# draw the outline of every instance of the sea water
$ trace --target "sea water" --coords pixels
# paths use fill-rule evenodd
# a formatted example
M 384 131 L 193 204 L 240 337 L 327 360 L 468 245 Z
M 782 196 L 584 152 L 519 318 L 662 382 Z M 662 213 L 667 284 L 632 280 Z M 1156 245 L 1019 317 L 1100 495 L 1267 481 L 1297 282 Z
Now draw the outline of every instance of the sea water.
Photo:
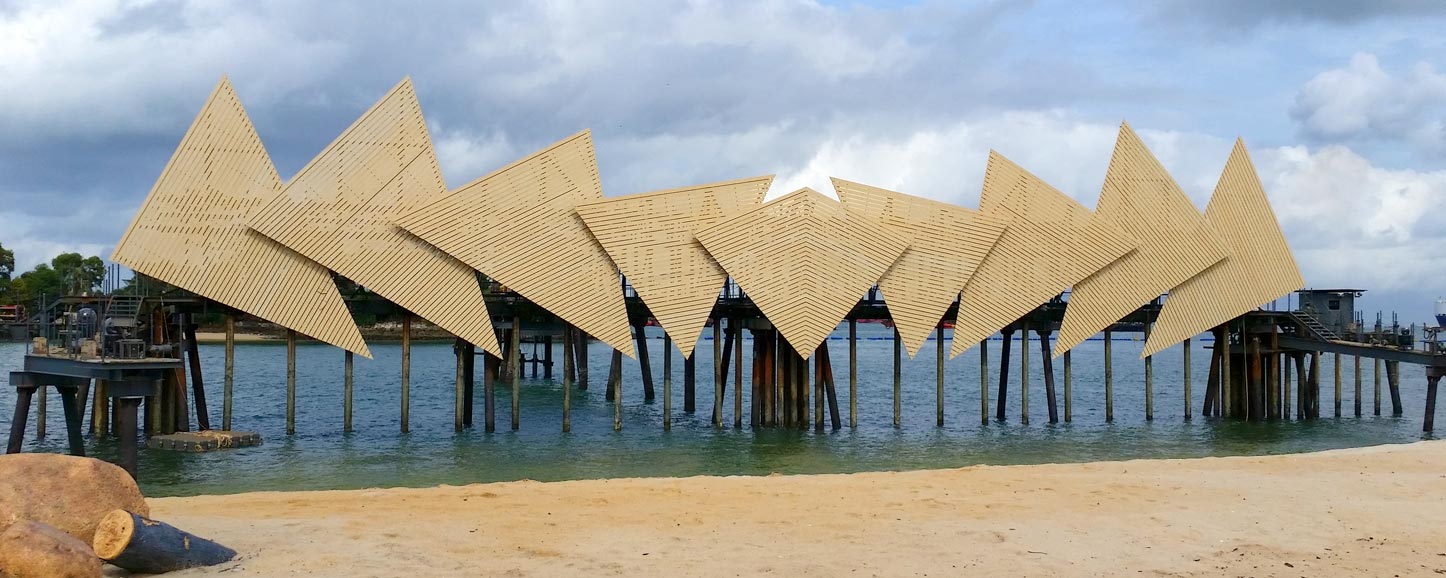
M 645 403 L 638 362 L 624 357 L 622 431 L 613 430 L 613 405 L 603 399 L 611 349 L 594 341 L 589 354 L 589 390 L 572 392 L 572 433 L 561 433 L 561 348 L 555 351 L 555 380 L 522 379 L 520 431 L 510 431 L 510 387 L 497 384 L 497 433 L 484 434 L 480 359 L 473 428 L 454 433 L 455 359 L 451 342 L 413 343 L 409 433 L 400 433 L 400 344 L 371 343 L 372 359 L 355 359 L 354 433 L 342 433 L 343 352 L 315 342 L 297 345 L 297 434 L 285 435 L 285 348 L 283 343 L 236 344 L 233 429 L 260 432 L 266 442 L 256 447 L 196 454 L 140 449 L 140 484 L 150 496 L 457 484 L 518 480 L 560 480 L 616 477 L 828 473 L 956 467 L 977 464 L 1017 464 L 1288 453 L 1420 441 L 1425 378 L 1421 366 L 1401 365 L 1401 387 L 1406 415 L 1393 418 L 1382 368 L 1382 417 L 1373 416 L 1374 360 L 1362 359 L 1364 417 L 1353 417 L 1355 374 L 1353 358 L 1342 358 L 1343 418 L 1333 417 L 1333 355 L 1321 356 L 1321 420 L 1248 423 L 1199 417 L 1210 357 L 1209 342 L 1194 341 L 1192 355 L 1193 421 L 1184 421 L 1182 347 L 1176 346 L 1154 356 L 1154 421 L 1145 420 L 1143 343 L 1134 335 L 1117 336 L 1113 344 L 1114 423 L 1104 420 L 1103 341 L 1091 340 L 1073 349 L 1073 422 L 1048 424 L 1039 340 L 1031 333 L 1029 344 L 1030 425 L 1020 424 L 1019 337 L 1013 342 L 1006 419 L 994 420 L 1001 341 L 989 342 L 989 424 L 980 424 L 980 354 L 978 346 L 945 363 L 945 426 L 935 426 L 936 342 L 932 340 L 902 366 L 902 425 L 892 425 L 892 330 L 875 324 L 858 325 L 858 426 L 848 428 L 849 378 L 847 333 L 841 328 L 829 341 L 844 428 L 819 432 L 748 427 L 751 344 L 745 340 L 743 429 L 733 429 L 733 380 L 730 374 L 722 430 L 711 426 L 713 344 L 707 331 L 697 347 L 697 412 L 683 412 L 683 364 L 679 353 L 673 352 L 673 430 L 662 429 L 662 338 L 658 328 L 647 329 L 657 398 Z M 200 346 L 211 424 L 220 428 L 224 354 L 222 345 Z M 24 451 L 66 452 L 65 428 L 58 396 L 49 395 L 47 438 L 35 439 L 33 405 Z M 24 344 L 0 344 L 0 374 L 20 368 Z M 118 452 L 114 441 L 86 438 L 89 455 L 114 460 Z M 16 393 L 0 387 L 0 432 L 8 431 Z M 1061 414 L 1063 409 L 1062 359 L 1054 362 Z

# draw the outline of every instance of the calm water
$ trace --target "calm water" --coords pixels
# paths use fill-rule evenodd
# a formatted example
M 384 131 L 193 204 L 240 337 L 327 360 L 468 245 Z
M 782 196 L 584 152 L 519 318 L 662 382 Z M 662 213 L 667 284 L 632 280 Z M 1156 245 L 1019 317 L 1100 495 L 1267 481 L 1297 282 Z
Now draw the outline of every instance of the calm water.
M 573 394 L 573 433 L 560 434 L 561 390 L 558 382 L 523 380 L 521 431 L 508 431 L 509 389 L 498 387 L 498 433 L 483 434 L 480 384 L 477 394 L 476 429 L 453 433 L 454 360 L 450 342 L 413 345 L 411 433 L 398 434 L 400 347 L 394 343 L 372 344 L 373 360 L 356 359 L 354 434 L 342 434 L 342 352 L 327 345 L 298 345 L 298 434 L 285 436 L 285 345 L 237 345 L 234 429 L 259 431 L 267 441 L 260 447 L 201 454 L 141 450 L 141 485 L 150 496 L 257 491 L 437 485 L 526 479 L 551 480 L 612 477 L 844 472 L 1144 458 L 1286 453 L 1418 441 L 1425 382 L 1421 367 L 1401 366 L 1405 417 L 1390 417 L 1389 398 L 1382 400 L 1385 417 L 1372 416 L 1372 361 L 1363 361 L 1365 417 L 1251 424 L 1198 418 L 1208 366 L 1208 351 L 1195 342 L 1193 376 L 1196 420 L 1182 420 L 1182 360 L 1179 346 L 1154 357 L 1156 420 L 1145 422 L 1141 341 L 1115 341 L 1115 424 L 1103 419 L 1102 341 L 1089 341 L 1074 350 L 1074 422 L 1048 425 L 1037 339 L 1030 342 L 1031 426 L 1020 425 L 1018 386 L 1011 387 L 1008 419 L 980 426 L 978 347 L 946 363 L 946 427 L 934 427 L 934 341 L 903 367 L 903 426 L 892 428 L 891 330 L 861 323 L 859 353 L 859 426 L 835 431 L 715 430 L 710 426 L 712 341 L 699 342 L 697 414 L 682 413 L 682 362 L 674 353 L 674 430 L 661 431 L 662 334 L 649 341 L 659 398 L 644 403 L 637 362 L 625 360 L 623 431 L 612 430 L 612 405 L 604 400 L 604 380 L 611 351 L 596 343 L 590 352 L 591 389 Z M 220 426 L 223 349 L 217 345 L 201 347 L 213 425 Z M 64 427 L 58 399 L 51 395 L 48 438 L 35 441 L 32 419 L 26 451 L 64 452 Z M 841 409 L 847 423 L 847 343 L 840 331 L 831 342 Z M 1322 356 L 1322 414 L 1332 415 L 1332 355 Z M 19 367 L 24 349 L 22 344 L 0 344 L 0 373 Z M 14 389 L 0 388 L 0 425 L 7 431 L 14 404 Z M 88 441 L 88 451 L 100 458 L 115 458 L 114 441 Z M 1353 365 L 1345 358 L 1345 414 L 1352 415 Z M 992 409 L 1000 342 L 989 344 Z M 1010 379 L 1018 384 L 1018 341 Z M 731 382 L 724 422 L 732 424 Z

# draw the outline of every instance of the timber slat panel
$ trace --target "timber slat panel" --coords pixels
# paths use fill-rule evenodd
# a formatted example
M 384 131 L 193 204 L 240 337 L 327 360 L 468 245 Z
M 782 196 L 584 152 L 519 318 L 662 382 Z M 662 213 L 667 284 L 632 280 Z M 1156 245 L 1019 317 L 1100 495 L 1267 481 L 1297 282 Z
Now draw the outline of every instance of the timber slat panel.
M 907 241 L 862 215 L 846 210 L 840 203 L 806 187 L 701 231 L 696 236 L 706 249 L 721 264 L 800 356 L 807 359 L 907 247 Z
M 226 78 L 221 78 L 113 252 L 111 260 L 139 272 L 297 332 L 370 358 L 370 354 L 327 268 L 246 227 L 247 217 L 280 194 L 283 185 L 247 114 Z
M 1058 356 L 1224 258 L 1227 252 L 1224 242 L 1127 123 L 1123 122 L 1096 210 L 1097 218 L 1118 226 L 1139 241 L 1137 249 L 1089 276 L 1074 286 L 1053 353 Z
M 761 205 L 772 181 L 772 175 L 738 180 L 618 197 L 577 206 L 577 212 L 646 304 L 652 315 L 671 337 L 685 358 L 690 357 L 728 275 L 694 236 L 698 231 Z
M 502 355 L 480 287 L 473 269 L 396 226 L 395 218 L 445 195 L 447 191 L 410 79 L 404 79 L 298 173 L 250 222 L 253 228 L 421 317 L 495 355 Z
M 634 355 L 631 333 L 617 269 L 576 212 L 576 206 L 603 198 L 590 132 L 585 130 L 408 211 L 397 223 L 416 235 L 630 357 Z
M 1049 300 L 1098 269 L 1114 261 L 1132 250 L 1136 243 L 1127 233 L 1094 215 L 1085 207 L 999 154 L 991 151 L 980 202 L 982 214 L 1008 220 L 1009 224 L 967 283 L 961 296 L 950 355 L 957 356 Z
M 858 214 L 873 218 L 878 224 L 905 239 L 909 246 L 878 282 L 888 310 L 911 359 L 920 350 L 1007 225 L 1007 221 L 954 205 L 834 178 L 833 184 L 844 207 Z
M 1224 240 L 1230 252 L 1225 259 L 1181 284 L 1170 291 L 1142 355 L 1150 355 L 1219 325 L 1304 286 L 1304 282 L 1243 142 L 1237 140 L 1205 213 L 1205 219 Z

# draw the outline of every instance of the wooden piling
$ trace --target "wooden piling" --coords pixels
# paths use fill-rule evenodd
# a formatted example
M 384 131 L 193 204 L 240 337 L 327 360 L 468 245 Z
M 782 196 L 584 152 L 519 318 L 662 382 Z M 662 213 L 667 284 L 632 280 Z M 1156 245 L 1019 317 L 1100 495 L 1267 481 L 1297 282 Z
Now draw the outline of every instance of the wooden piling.
M 825 393 L 829 410 L 831 426 L 833 430 L 841 429 L 841 421 L 831 360 L 827 340 L 820 345 L 819 354 L 824 367 L 822 377 L 825 383 Z
M 640 370 L 645 402 L 652 402 L 656 397 L 645 329 L 645 324 L 641 322 L 633 326 L 638 359 Z
M 187 361 L 190 371 L 190 379 L 198 429 L 201 431 L 210 430 L 209 412 L 205 394 L 199 348 L 196 338 L 196 327 L 190 314 L 183 315 L 184 322 L 183 327 L 184 332 L 183 339 L 185 344 Z
M 1373 360 L 1373 412 L 1376 417 L 1382 415 L 1382 387 L 1381 370 L 1382 362 L 1378 357 Z
M 1393 411 L 1392 416 L 1399 416 L 1403 414 L 1403 405 L 1400 391 L 1399 372 L 1399 361 L 1386 361 L 1386 367 L 1387 379 Z
M 564 324 L 562 340 L 563 340 L 563 357 L 564 371 L 568 372 L 564 377 L 570 383 L 577 384 L 577 377 L 576 348 L 574 344 L 576 340 L 575 330 L 570 324 Z
M 543 353 L 542 365 L 543 367 L 543 379 L 550 380 L 553 378 L 553 344 L 551 335 L 545 335 L 542 337 Z M 534 377 L 536 372 L 534 368 Z
M 454 379 L 454 432 L 461 432 L 464 425 L 464 398 L 465 394 L 463 348 L 461 338 L 455 338 L 454 343 L 454 356 L 455 360 Z
M 410 377 L 411 355 L 411 314 L 407 313 L 402 317 L 401 338 L 401 356 L 400 431 L 404 433 L 409 433 L 410 401 Z
M 663 427 L 664 431 L 670 431 L 671 427 L 671 403 L 672 395 L 671 391 L 672 381 L 672 355 L 673 345 L 670 334 L 665 331 L 663 339 L 663 352 L 664 356 L 663 363 Z
M 613 422 L 614 431 L 620 431 L 622 424 L 622 400 L 623 398 L 621 389 L 622 381 L 622 355 L 621 351 L 614 349 L 612 355 L 612 362 L 610 367 L 609 386 L 609 390 L 613 392 L 614 424 Z
M 944 364 L 945 360 L 944 345 L 944 329 L 942 324 L 936 327 L 935 335 L 936 347 L 936 426 L 941 428 L 944 424 Z
M 742 389 L 743 373 L 743 332 L 742 321 L 740 317 L 734 317 L 730 324 L 733 329 L 734 346 L 733 348 L 734 360 L 734 429 L 741 429 L 743 421 Z
M 1064 398 L 1064 422 L 1069 423 L 1072 421 L 1072 374 L 1071 351 L 1067 350 L 1062 354 L 1063 368 Z
M 980 395 L 981 417 L 981 425 L 987 425 L 989 421 L 988 353 L 987 355 L 988 343 L 987 337 L 979 343 L 980 361 Z
M 1231 355 L 1230 351 L 1231 335 L 1228 321 L 1221 329 L 1221 339 L 1217 340 L 1216 347 L 1221 350 L 1220 367 L 1220 383 L 1217 397 L 1218 403 L 1216 415 L 1222 417 L 1230 417 L 1234 415 L 1233 399 L 1231 389 L 1233 385 L 1233 376 L 1231 372 Z
M 115 427 L 120 449 L 119 463 L 134 479 L 137 474 L 137 452 L 138 418 L 139 406 L 143 398 L 128 397 L 117 399 L 116 406 L 117 406 Z
M 1010 366 L 1010 353 L 1012 345 L 1012 336 L 1013 330 L 1010 326 L 1001 331 L 1002 337 L 1000 365 L 995 417 L 1002 422 L 1006 417 L 1008 375 Z
M 1342 416 L 1342 385 L 1341 362 L 1341 354 L 1336 352 L 1333 356 L 1334 390 L 1334 416 L 1338 418 Z
M 520 429 L 520 381 L 522 373 L 520 343 L 522 328 L 520 320 L 520 316 L 514 315 L 511 323 L 509 372 L 511 391 L 511 428 L 514 432 Z
M 1050 329 L 1037 330 L 1040 343 L 1043 375 L 1045 387 L 1046 403 L 1049 423 L 1054 424 L 1059 422 L 1053 366 L 1050 344 Z
M 484 412 L 484 432 L 489 433 L 494 433 L 496 429 L 496 409 L 495 386 L 498 380 L 502 363 L 502 359 L 488 352 L 484 352 L 484 374 L 483 378 Z M 581 378 L 582 372 L 580 368 L 579 377 Z
M 563 351 L 562 412 L 562 433 L 569 433 L 571 429 L 571 393 L 576 373 L 574 339 L 575 341 L 575 332 L 571 326 L 564 324 L 562 339 Z M 665 377 L 665 393 L 669 383 Z
M 1020 359 L 1020 397 L 1021 425 L 1028 425 L 1030 417 L 1029 406 L 1029 324 L 1026 319 L 1022 324 L 1020 331 L 1021 336 Z
M 1356 417 L 1361 417 L 1363 413 L 1363 389 L 1361 361 L 1360 355 L 1354 356 L 1355 386 L 1354 412 Z
M 1423 420 L 1423 432 L 1432 432 L 1434 428 L 1434 419 L 1436 411 L 1436 404 L 1440 375 L 1428 374 L 1427 381 L 1427 390 L 1426 401 Z M 1433 369 L 1428 369 L 1428 371 L 1436 371 Z
M 222 429 L 229 432 L 232 428 L 234 379 L 235 319 L 235 315 L 228 313 L 225 318 L 224 370 L 223 385 L 223 404 Z
M 713 351 L 714 401 L 712 415 L 712 423 L 715 428 L 722 428 L 722 417 L 723 387 L 724 371 L 722 367 L 722 361 L 724 357 L 722 351 L 722 317 L 714 319 L 713 326 Z
M 1113 389 L 1112 356 L 1112 334 L 1110 330 L 1106 329 L 1103 333 L 1104 339 L 1104 376 L 1105 398 L 1105 420 L 1108 424 L 1113 422 Z
M 684 404 L 683 411 L 690 414 L 694 413 L 696 408 L 696 347 L 694 352 L 684 359 Z
M 901 385 L 902 343 L 900 334 L 896 326 L 894 331 L 893 348 L 893 426 L 897 428 L 901 427 Z
M 1254 420 L 1265 420 L 1268 414 L 1267 401 L 1267 375 L 1269 371 L 1263 351 L 1262 345 L 1258 336 L 1252 336 L 1250 343 L 1250 376 L 1247 382 L 1252 391 L 1247 397 L 1250 403 L 1248 414 Z
M 94 394 L 92 422 L 92 435 L 98 438 L 102 438 L 111 435 L 110 425 L 111 409 L 111 400 L 108 394 L 109 385 L 107 380 L 97 379 Z
M 1222 333 L 1218 328 L 1211 331 L 1214 335 L 1214 345 L 1211 349 L 1210 362 L 1207 374 L 1206 388 L 1201 413 L 1202 417 L 1220 416 L 1216 410 L 1220 393 L 1221 355 L 1221 341 L 1220 337 Z
M 851 429 L 857 426 L 857 332 L 856 328 L 857 322 L 854 318 L 849 318 L 849 325 L 849 425 Z
M 287 363 L 286 378 L 287 382 L 286 405 L 286 435 L 295 435 L 295 429 L 297 388 L 296 377 L 296 330 L 288 329 L 286 333 L 287 357 Z
M 763 355 L 760 349 L 764 341 L 760 330 L 750 329 L 752 354 L 750 366 L 750 398 L 749 419 L 750 427 L 755 430 L 765 422 L 762 417 L 764 398 L 762 372 Z
M 591 338 L 589 334 L 577 328 L 574 328 L 574 345 L 577 376 L 577 388 L 581 391 L 587 391 L 589 382 L 589 357 L 588 355 Z
M 1145 417 L 1146 421 L 1153 421 L 1154 417 L 1153 360 L 1153 356 L 1147 356 L 1144 358 L 1145 404 Z M 1148 342 L 1149 337 L 1153 324 L 1152 322 L 1146 322 L 1144 326 L 1144 338 Z
M 344 350 L 344 388 L 343 411 L 343 427 L 344 433 L 351 433 L 353 430 L 353 397 L 354 385 L 353 352 L 349 350 Z
M 1192 390 L 1191 343 L 1191 338 L 1186 338 L 1183 342 L 1183 347 L 1182 352 L 1183 358 L 1182 363 L 1184 371 L 1183 380 L 1183 417 L 1186 422 L 1192 420 Z
M 1281 362 L 1283 375 L 1280 386 L 1280 417 L 1286 420 L 1290 420 L 1292 401 L 1291 383 L 1294 377 L 1294 354 L 1278 353 L 1278 356 Z
M 815 431 L 822 431 L 824 427 L 825 387 L 825 383 L 823 377 L 823 362 L 821 353 L 823 344 L 816 348 L 812 359 L 814 372 L 813 376 L 814 386 L 814 427 Z
M 475 394 L 475 371 L 476 347 L 473 343 L 464 341 L 463 362 L 464 402 L 463 411 L 463 421 L 464 427 L 471 428 L 474 424 Z

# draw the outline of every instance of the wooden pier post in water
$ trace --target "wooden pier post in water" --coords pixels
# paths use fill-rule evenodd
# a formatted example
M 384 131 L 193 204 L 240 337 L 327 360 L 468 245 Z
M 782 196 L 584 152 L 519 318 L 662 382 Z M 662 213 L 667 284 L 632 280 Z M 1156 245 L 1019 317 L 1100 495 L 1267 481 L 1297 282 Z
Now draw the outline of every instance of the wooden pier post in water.
M 1286 420 L 1290 419 L 1292 404 L 1292 396 L 1291 388 L 1294 377 L 1294 354 L 1280 353 L 1276 353 L 1282 365 L 1283 377 L 1281 380 L 1280 391 L 1281 398 L 1280 403 L 1280 417 Z
M 196 328 L 191 314 L 185 314 L 183 318 L 184 328 L 184 340 L 191 381 L 194 407 L 196 412 L 196 418 L 199 431 L 210 430 L 209 412 L 203 382 L 203 376 L 198 343 L 196 337 Z
M 1182 356 L 1183 356 L 1182 363 L 1184 372 L 1183 379 L 1183 417 L 1186 422 L 1192 420 L 1192 393 L 1191 342 L 1191 338 L 1187 338 L 1183 341 Z
M 354 385 L 353 352 L 347 349 L 344 353 L 344 383 L 343 416 L 343 427 L 344 433 L 351 433 L 353 430 L 353 395 Z
M 690 414 L 695 411 L 696 401 L 696 368 L 695 361 L 697 352 L 695 347 L 694 353 L 684 358 L 684 404 L 683 411 Z
M 740 317 L 734 317 L 730 324 L 733 328 L 734 377 L 734 429 L 741 429 L 743 421 L 742 383 L 743 379 L 743 335 L 744 331 Z
M 229 432 L 232 428 L 234 377 L 235 316 L 234 314 L 228 313 L 225 319 L 224 370 L 223 381 L 223 404 L 222 429 Z
M 644 401 L 653 401 L 656 396 L 645 329 L 646 323 L 640 322 L 634 325 L 634 334 L 644 394 Z
M 715 428 L 722 428 L 722 412 L 721 405 L 723 401 L 723 387 L 724 371 L 722 367 L 722 360 L 724 356 L 722 352 L 722 317 L 714 318 L 713 327 L 713 357 L 714 399 L 712 415 L 712 423 Z
M 1374 373 L 1373 378 L 1373 412 L 1376 417 L 1382 415 L 1382 389 L 1381 368 L 1382 362 L 1378 357 L 1373 360 L 1373 369 Z
M 841 422 L 833 370 L 827 340 L 819 346 L 819 354 L 824 366 L 822 377 L 825 383 L 825 393 L 829 410 L 831 426 L 833 430 L 841 429 Z
M 454 339 L 454 356 L 455 360 L 454 381 L 454 432 L 461 432 L 464 425 L 464 409 L 465 385 L 464 381 L 463 340 L 459 337 Z
M 1341 354 L 1336 352 L 1333 356 L 1334 390 L 1334 416 L 1338 418 L 1342 416 L 1342 400 L 1343 396 L 1342 391 Z
M 995 416 L 997 420 L 1003 421 L 1006 417 L 1008 375 L 1010 366 L 1010 353 L 1012 345 L 1012 327 L 1006 327 L 1001 332 L 1002 338 L 999 377 Z
M 1399 371 L 1399 361 L 1386 361 L 1386 369 L 1389 391 L 1393 410 L 1392 415 L 1399 416 L 1403 414 L 1403 407 L 1400 390 Z
M 470 342 L 463 340 L 463 380 L 464 384 L 463 415 L 463 421 L 464 427 L 469 428 L 473 427 L 474 423 L 475 395 L 475 373 L 476 345 Z
M 750 427 L 755 430 L 766 423 L 766 419 L 762 417 L 764 409 L 764 398 L 762 372 L 762 365 L 764 361 L 764 356 L 761 350 L 764 340 L 761 329 L 750 329 L 751 338 L 752 360 L 750 364 L 750 402 L 749 417 Z
M 575 333 L 570 325 L 564 324 L 562 336 L 563 356 L 563 380 L 561 386 L 563 397 L 562 433 L 570 433 L 571 425 L 571 392 L 576 369 L 573 342 L 575 338 Z M 665 391 L 668 382 L 665 380 Z
M 1153 356 L 1146 356 L 1144 359 L 1145 397 L 1145 417 L 1146 421 L 1153 421 L 1154 417 L 1153 360 Z M 1152 322 L 1146 322 L 1144 326 L 1144 338 L 1148 342 L 1149 337 L 1153 324 Z
M 511 325 L 509 374 L 511 390 L 511 428 L 514 432 L 520 429 L 520 381 L 522 373 L 520 343 L 522 328 L 520 320 L 520 316 L 514 315 Z
M 1113 420 L 1113 389 L 1112 356 L 1112 334 L 1110 330 L 1106 329 L 1103 333 L 1104 341 L 1104 369 L 1105 405 L 1105 421 L 1110 424 Z
M 591 339 L 589 334 L 577 328 L 573 328 L 574 334 L 574 354 L 576 366 L 577 378 L 577 388 L 581 391 L 587 391 L 589 382 L 589 347 Z
M 857 425 L 857 321 L 850 317 L 849 325 L 849 427 L 854 429 Z
M 614 431 L 620 431 L 622 424 L 622 413 L 621 408 L 623 399 L 621 389 L 622 381 L 622 354 L 620 350 L 613 349 L 612 359 L 608 380 L 609 384 L 608 389 L 614 393 L 612 399 L 614 411 Z
M 112 412 L 111 399 L 108 394 L 109 384 L 107 380 L 97 379 L 95 383 L 94 400 L 92 407 L 93 412 L 92 419 L 92 434 L 99 439 L 111 435 L 111 418 Z
M 411 313 L 403 315 L 401 331 L 401 384 L 400 407 L 400 432 L 409 433 L 410 395 L 411 336 Z
M 1201 413 L 1202 417 L 1220 416 L 1217 410 L 1220 387 L 1222 341 L 1219 336 L 1223 333 L 1217 328 L 1212 330 L 1214 338 L 1214 344 L 1211 348 L 1210 363 L 1207 374 L 1206 388 Z
M 495 385 L 499 377 L 502 359 L 490 353 L 484 351 L 483 393 L 484 399 L 484 432 L 489 433 L 495 432 L 496 426 L 496 410 Z
M 944 365 L 945 360 L 944 343 L 944 329 L 942 324 L 936 327 L 935 337 L 936 343 L 936 426 L 941 427 L 944 425 Z
M 1354 358 L 1355 382 L 1355 388 L 1354 411 L 1356 417 L 1361 417 L 1363 413 L 1363 388 L 1361 362 L 1361 357 L 1357 354 Z
M 1247 414 L 1251 419 L 1264 421 L 1268 414 L 1266 402 L 1268 385 L 1268 367 L 1260 340 L 1258 336 L 1252 336 L 1250 341 L 1249 360 L 1249 369 L 1250 373 L 1247 383 L 1251 392 L 1246 396 L 1250 404 Z
M 988 339 L 987 337 L 979 343 L 980 359 L 980 396 L 981 418 L 981 425 L 987 425 L 989 421 L 989 398 L 988 365 L 988 356 L 987 351 Z
M 1053 366 L 1050 343 L 1051 330 L 1047 328 L 1036 330 L 1040 341 L 1042 361 L 1042 368 L 1045 387 L 1046 403 L 1049 423 L 1054 424 L 1059 422 Z
M 1020 359 L 1020 398 L 1021 424 L 1028 425 L 1030 416 L 1029 407 L 1029 325 L 1027 320 L 1022 323 L 1020 331 L 1021 336 Z
M 673 345 L 670 334 L 665 331 L 663 339 L 663 352 L 664 356 L 663 363 L 663 427 L 664 431 L 670 431 L 671 427 L 671 403 L 672 395 L 671 391 L 672 381 L 672 355 Z
M 1064 422 L 1069 423 L 1072 421 L 1072 374 L 1071 351 L 1067 350 L 1062 354 L 1063 368 L 1063 385 L 1064 407 Z
M 297 386 L 296 381 L 296 330 L 288 329 L 286 333 L 287 355 L 287 364 L 286 377 L 287 381 L 286 408 L 286 435 L 293 435 L 295 431 L 296 405 Z
M 902 344 L 900 334 L 895 326 L 893 344 L 893 426 L 898 429 L 901 425 L 901 372 Z
M 1432 432 L 1434 428 L 1434 419 L 1436 411 L 1436 402 L 1437 398 L 1439 381 L 1441 376 L 1434 374 L 1435 369 L 1428 368 L 1427 385 L 1427 391 L 1423 422 L 1423 432 Z
M 1220 338 L 1216 341 L 1215 345 L 1220 351 L 1220 364 L 1219 385 L 1217 395 L 1217 410 L 1214 414 L 1218 417 L 1229 417 L 1233 415 L 1232 399 L 1230 389 L 1232 385 L 1230 344 L 1231 340 L 1230 328 L 1228 322 L 1222 326 Z
M 814 405 L 814 431 L 822 431 L 824 427 L 825 383 L 823 376 L 824 365 L 821 352 L 826 340 L 815 350 L 813 357 Z

